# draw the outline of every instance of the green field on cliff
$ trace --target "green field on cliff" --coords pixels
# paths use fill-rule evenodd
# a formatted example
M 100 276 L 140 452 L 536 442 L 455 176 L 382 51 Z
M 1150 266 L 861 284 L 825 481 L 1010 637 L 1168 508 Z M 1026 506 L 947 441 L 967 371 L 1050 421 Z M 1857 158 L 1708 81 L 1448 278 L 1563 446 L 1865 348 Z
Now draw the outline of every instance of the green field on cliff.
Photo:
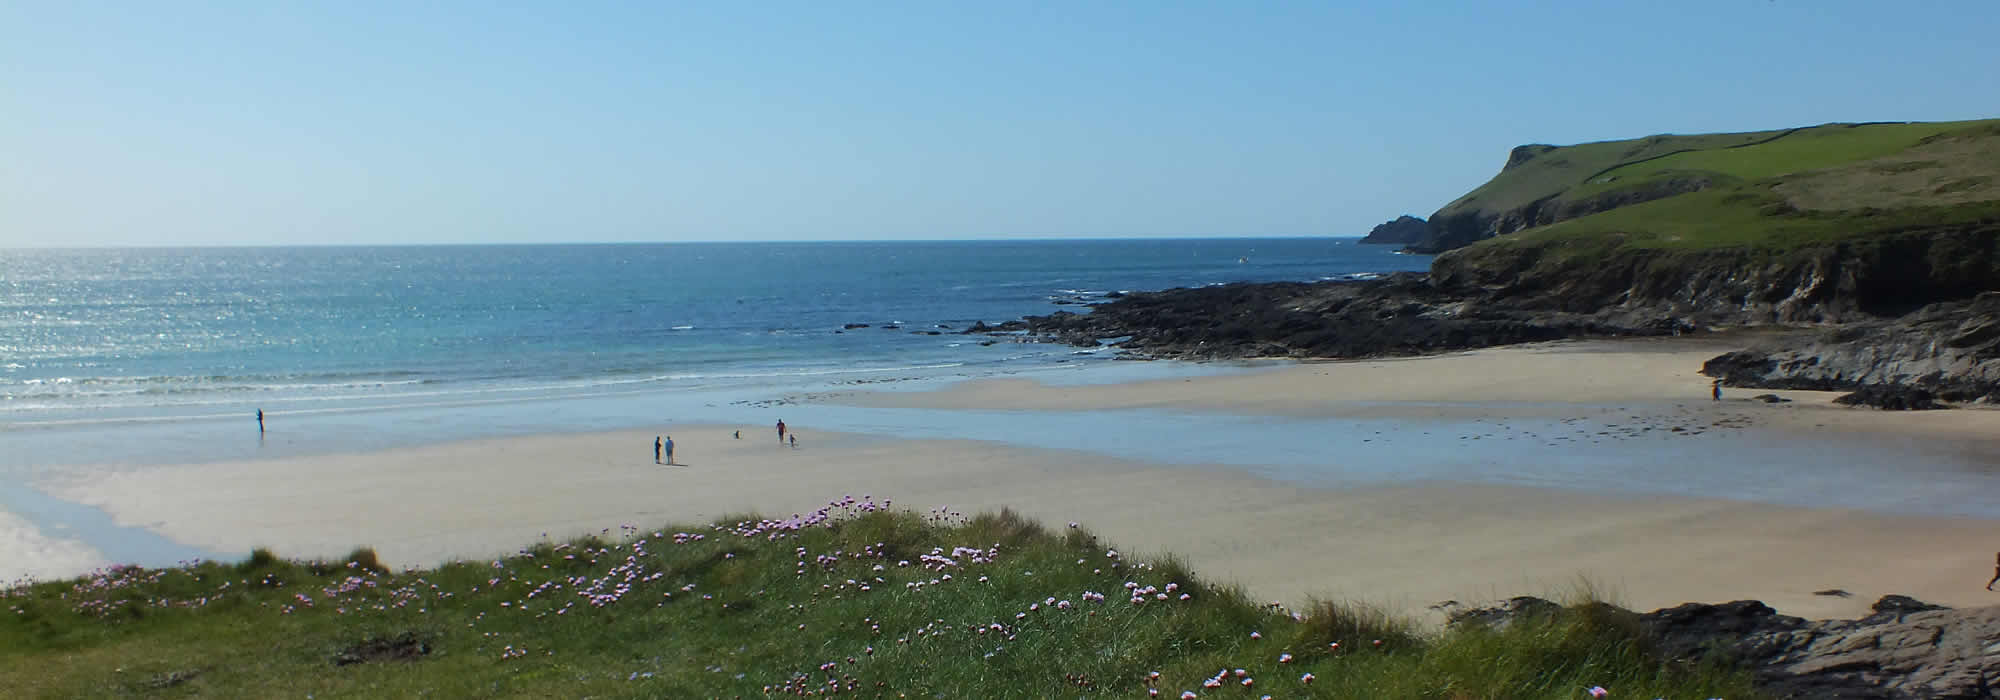
M 0 684 L 8 698 L 199 697 L 245 698 L 522 697 L 667 698 L 798 696 L 880 698 L 1587 698 L 1596 691 L 1634 698 L 1757 698 L 1743 674 L 1660 660 L 1628 614 L 1602 605 L 1576 605 L 1552 616 L 1522 618 L 1503 628 L 1465 627 L 1434 631 L 1355 605 L 1307 602 L 1295 610 L 1250 600 L 1237 590 L 1204 582 L 1174 561 L 1127 557 L 1078 526 L 1048 528 L 1006 512 L 975 517 L 890 511 L 863 500 L 839 499 L 817 513 L 781 521 L 741 518 L 699 528 L 623 529 L 564 543 L 542 542 L 511 556 L 401 572 L 382 570 L 365 548 L 343 562 L 292 562 L 261 552 L 240 563 L 200 563 L 169 569 L 118 568 L 75 579 L 0 588 Z
M 1514 217 L 1529 223 L 1553 220 L 1484 242 L 1483 246 L 1571 245 L 1583 250 L 1616 247 L 1684 250 L 1737 247 L 1778 250 L 1857 237 L 2000 221 L 2000 120 L 1924 123 L 1835 124 L 1778 131 L 1682 136 L 1666 135 L 1562 147 L 1522 147 L 1505 171 L 1432 216 L 1434 222 L 1457 216 Z

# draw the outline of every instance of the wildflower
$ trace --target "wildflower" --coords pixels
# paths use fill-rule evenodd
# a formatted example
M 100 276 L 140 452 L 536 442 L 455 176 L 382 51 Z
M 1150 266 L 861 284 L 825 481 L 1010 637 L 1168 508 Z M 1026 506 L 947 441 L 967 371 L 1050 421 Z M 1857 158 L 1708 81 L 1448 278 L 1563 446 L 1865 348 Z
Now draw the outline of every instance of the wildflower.
M 1260 640 L 1262 637 L 1261 633 L 1257 631 L 1252 631 L 1249 636 L 1251 640 Z
M 1293 660 L 1293 656 L 1288 653 L 1281 653 L 1278 658 L 1278 663 L 1289 663 Z
M 1181 700 L 1193 700 L 1198 697 L 1193 691 L 1184 691 L 1181 695 Z
M 1606 698 L 1610 693 L 1604 688 L 1600 686 L 1592 686 L 1585 691 L 1593 698 Z
M 1303 684 L 1311 684 L 1315 679 L 1315 675 L 1309 672 L 1302 675 L 1300 679 Z

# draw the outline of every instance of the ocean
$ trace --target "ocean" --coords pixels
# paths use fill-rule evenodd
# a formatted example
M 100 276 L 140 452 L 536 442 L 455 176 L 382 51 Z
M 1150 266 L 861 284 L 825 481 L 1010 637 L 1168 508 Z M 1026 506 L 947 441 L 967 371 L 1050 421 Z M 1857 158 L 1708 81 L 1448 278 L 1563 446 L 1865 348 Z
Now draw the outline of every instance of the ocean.
M 780 389 L 869 380 L 978 376 L 1109 362 L 1115 351 L 1006 341 L 958 332 L 973 324 L 1085 307 L 1116 292 L 1254 281 L 1342 279 L 1426 268 L 1430 259 L 1337 238 L 634 244 L 576 245 L 0 250 L 0 431 L 241 420 L 262 409 L 273 422 L 304 416 L 430 407 L 507 405 L 593 396 Z M 490 430 L 442 427 L 425 433 L 433 439 L 477 436 Z M 566 427 L 597 427 L 594 417 Z
M 1427 267 L 1430 259 L 1339 238 L 1037 241 L 36 250 L 0 250 L 0 510 L 123 559 L 155 564 L 200 555 L 90 507 L 50 496 L 49 487 L 73 479 L 181 463 L 267 459 L 545 433 L 636 429 L 671 434 L 676 424 L 767 426 L 780 417 L 795 427 L 885 438 L 947 438 L 1090 452 L 1157 463 L 1238 469 L 1251 475 L 1311 487 L 1393 483 L 1496 483 L 1652 496 L 1669 495 L 1918 514 L 2000 517 L 1990 466 L 1928 445 L 1741 431 L 1691 440 L 1668 433 L 1598 443 L 1624 407 L 1576 405 L 1574 417 L 1510 417 L 1508 429 L 1549 439 L 1498 441 L 1489 421 L 1249 415 L 1139 408 L 1073 412 L 870 408 L 796 398 L 822 390 L 920 390 L 983 377 L 1027 376 L 1044 383 L 1088 383 L 1261 370 L 1255 363 L 1120 362 L 1114 348 L 1081 348 L 959 334 L 970 324 L 1086 307 L 1120 292 L 1253 281 L 1352 279 Z M 261 409 L 271 428 L 260 432 L 253 416 Z

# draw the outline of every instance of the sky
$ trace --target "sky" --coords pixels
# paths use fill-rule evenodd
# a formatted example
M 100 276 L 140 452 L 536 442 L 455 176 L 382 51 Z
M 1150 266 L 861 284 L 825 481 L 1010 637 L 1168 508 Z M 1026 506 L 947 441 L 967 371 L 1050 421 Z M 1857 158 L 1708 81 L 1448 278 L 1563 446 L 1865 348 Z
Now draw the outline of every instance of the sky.
M 1512 146 L 1863 121 L 2000 118 L 2000 1 L 1773 0 L 1433 2 L 789 2 L 621 3 L 0 2 L 0 247 L 1357 235 L 1402 213 L 1424 216 L 1497 173 Z

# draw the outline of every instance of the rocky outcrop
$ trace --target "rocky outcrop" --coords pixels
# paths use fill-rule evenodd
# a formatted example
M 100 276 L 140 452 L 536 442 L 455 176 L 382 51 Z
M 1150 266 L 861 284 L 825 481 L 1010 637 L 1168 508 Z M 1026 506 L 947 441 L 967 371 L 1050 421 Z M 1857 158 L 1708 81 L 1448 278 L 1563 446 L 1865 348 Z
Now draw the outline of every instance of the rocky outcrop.
M 1936 401 L 1936 395 L 1925 389 L 1904 385 L 1869 385 L 1834 399 L 1834 404 L 1872 407 L 1884 410 L 1938 410 L 1950 407 Z
M 1422 219 L 1404 214 L 1396 219 L 1376 226 L 1363 238 L 1359 242 L 1363 244 L 1410 245 L 1421 241 L 1429 234 L 1429 225 Z
M 1134 294 L 1096 306 L 1087 314 L 1060 312 L 1000 326 L 976 326 L 973 332 L 1023 332 L 1058 342 L 1088 346 L 1115 339 L 1119 347 L 1148 357 L 1186 359 L 1265 357 L 1358 357 L 1409 355 L 1583 336 L 1660 335 L 1692 330 L 1673 318 L 1629 314 L 1613 319 L 1591 315 L 1529 310 L 1469 300 L 1436 287 L 1423 274 L 1403 273 L 1377 280 L 1344 282 L 1237 284 Z
M 1755 600 L 1716 605 L 1691 604 L 1654 612 L 1640 617 L 1670 658 L 1693 660 L 1709 657 L 1749 668 L 1763 691 L 1780 698 L 1932 698 L 1992 698 L 2000 666 L 2000 606 L 1956 611 L 1924 604 L 1904 596 L 1886 596 L 1874 605 L 1875 614 L 1856 620 L 1809 621 L 1780 615 Z
M 1758 600 L 1710 604 L 1692 603 L 1640 615 L 1592 602 L 1591 614 L 1635 623 L 1658 655 L 1677 663 L 1721 663 L 1749 670 L 1761 691 L 1778 698 L 1832 698 L 1877 700 L 1994 698 L 2000 677 L 2000 607 L 1955 610 L 1923 603 L 1905 596 L 1891 595 L 1878 600 L 1869 616 L 1856 620 L 1811 621 L 1779 614 Z M 1545 600 L 1517 598 L 1497 607 L 1452 613 L 1453 624 L 1502 625 L 1520 617 L 1558 614 L 1563 608 Z
M 1861 404 L 1888 408 L 1923 406 L 1910 392 L 1882 389 L 1888 386 L 1919 390 L 1946 401 L 2000 401 L 2000 293 L 1988 292 L 1970 300 L 1933 304 L 1897 319 L 1861 321 L 1818 333 L 1777 337 L 1746 350 L 1718 356 L 1704 364 L 1702 374 L 1721 379 L 1726 386 L 1786 389 L 1864 391 Z
M 1615 189 L 1584 197 L 1574 198 L 1559 194 L 1532 201 L 1522 206 L 1496 211 L 1466 208 L 1455 204 L 1433 213 L 1426 237 L 1408 245 L 1409 252 L 1437 254 L 1465 247 L 1482 240 L 1631 205 L 1702 190 L 1714 184 L 1713 176 L 1692 176 L 1651 181 L 1630 187 Z
M 1443 290 L 1505 302 L 1519 308 L 1591 313 L 1620 308 L 1700 318 L 1717 324 L 1843 322 L 1899 315 L 1931 303 L 1969 298 L 1984 291 L 2000 291 L 2000 221 L 1961 226 L 1921 228 L 1775 253 L 1753 249 L 1663 250 L 1578 251 L 1557 244 L 1484 246 L 1440 255 L 1432 267 L 1433 280 Z

